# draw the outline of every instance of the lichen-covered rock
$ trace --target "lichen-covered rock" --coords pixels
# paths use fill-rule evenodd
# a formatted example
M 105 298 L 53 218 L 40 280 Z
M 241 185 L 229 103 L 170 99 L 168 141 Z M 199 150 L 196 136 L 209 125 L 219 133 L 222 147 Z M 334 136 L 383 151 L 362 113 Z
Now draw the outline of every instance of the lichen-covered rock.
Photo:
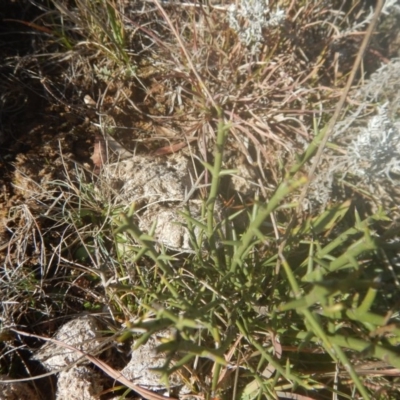
M 190 160 L 184 156 L 179 154 L 166 157 L 158 157 L 142 155 L 133 156 L 128 159 L 104 166 L 102 174 L 102 181 L 109 182 L 117 193 L 114 203 L 128 207 L 135 203 L 135 220 L 142 232 L 148 233 L 156 222 L 154 238 L 161 244 L 172 250 L 187 252 L 191 252 L 190 234 L 186 226 L 187 222 L 181 213 L 188 211 L 193 218 L 199 219 L 201 215 L 202 200 L 194 198 L 193 182 L 196 180 L 194 171 Z M 217 203 L 216 208 L 216 218 L 221 209 Z M 195 235 L 199 229 L 195 227 Z
M 153 391 L 158 391 L 167 390 L 166 385 L 160 381 L 161 374 L 151 369 L 163 367 L 166 361 L 165 354 L 161 354 L 156 351 L 156 348 L 162 343 L 161 341 L 171 336 L 171 332 L 169 330 L 165 330 L 151 336 L 146 343 L 137 348 L 132 351 L 131 358 L 129 362 L 121 372 L 126 378 L 133 381 L 138 385 L 149 389 Z M 169 387 L 173 389 L 178 387 L 186 393 L 191 392 L 186 386 L 181 374 L 175 373 L 169 377 Z
M 175 204 L 184 201 L 186 192 L 190 190 L 192 185 L 190 174 L 191 170 L 189 160 L 182 155 L 177 154 L 167 157 L 159 157 L 139 155 L 105 166 L 103 173 L 104 177 L 110 178 L 113 181 L 119 181 L 122 186 L 119 191 L 119 197 L 122 202 L 130 203 L 135 202 L 138 206 L 145 205 L 150 205 L 154 203 L 171 203 Z
M 57 383 L 56 400 L 97 400 L 99 394 L 103 389 L 102 383 L 104 376 L 87 366 L 88 360 L 79 353 L 52 342 L 47 342 L 33 357 L 42 363 L 46 369 L 57 372 Z M 100 340 L 101 336 L 100 332 L 101 326 L 98 320 L 94 316 L 86 315 L 72 320 L 64 324 L 54 335 L 53 339 L 78 349 L 86 353 L 96 355 L 105 343 Z
M 68 370 L 60 372 L 58 376 L 56 400 L 99 400 L 99 395 L 103 389 L 102 381 L 105 379 L 97 372 L 86 366 L 75 366 Z
M 100 325 L 96 318 L 88 315 L 77 318 L 66 323 L 58 330 L 53 339 L 88 353 L 93 352 L 101 348 L 102 342 L 99 340 L 101 336 L 99 332 Z M 76 362 L 80 359 L 85 363 L 85 358 L 79 353 L 56 344 L 52 342 L 47 342 L 33 357 L 42 363 L 49 371 L 57 370 Z
M 190 237 L 189 231 L 185 225 L 187 222 L 184 217 L 179 212 L 188 210 L 189 208 L 190 214 L 193 218 L 200 218 L 202 202 L 201 200 L 189 200 L 185 207 L 181 204 L 180 207 L 169 207 L 157 204 L 147 208 L 139 218 L 139 227 L 142 231 L 147 232 L 155 221 L 156 222 L 156 226 L 154 234 L 155 238 L 166 247 L 173 250 L 191 252 Z M 195 228 L 195 235 L 198 230 L 199 229 Z

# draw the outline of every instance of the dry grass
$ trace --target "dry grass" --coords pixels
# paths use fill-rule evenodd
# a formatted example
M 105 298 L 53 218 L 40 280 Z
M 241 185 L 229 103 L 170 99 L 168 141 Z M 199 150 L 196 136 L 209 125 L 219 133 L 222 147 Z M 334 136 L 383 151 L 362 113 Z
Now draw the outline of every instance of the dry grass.
M 176 356 L 178 364 L 164 366 L 163 374 L 174 372 L 181 363 L 192 372 L 192 386 L 200 398 L 372 398 L 375 390 L 384 398 L 396 398 L 398 392 L 397 327 L 397 300 L 388 292 L 399 281 L 391 263 L 398 251 L 396 223 L 389 225 L 386 213 L 359 216 L 348 200 L 327 209 L 314 204 L 313 215 L 303 215 L 306 200 L 298 201 L 305 174 L 313 175 L 305 161 L 322 141 L 328 123 L 342 95 L 336 118 L 357 108 L 342 94 L 364 34 L 373 17 L 370 9 L 360 1 L 271 1 L 268 6 L 244 1 L 234 11 L 231 3 L 211 4 L 146 1 L 125 3 L 117 0 L 77 1 L 52 0 L 48 5 L 25 2 L 34 17 L 29 19 L 7 18 L 9 26 L 19 27 L 34 38 L 30 51 L 23 57 L 13 55 L 2 60 L 0 73 L 8 78 L 2 82 L 1 113 L 4 118 L 0 140 L 11 144 L 12 128 L 18 127 L 20 136 L 30 147 L 25 157 L 14 158 L 12 200 L 4 200 L 8 210 L 0 289 L 2 304 L 1 326 L 4 333 L 13 327 L 36 335 L 53 334 L 60 318 L 83 310 L 104 312 L 116 331 L 132 336 L 136 329 L 147 330 L 141 341 L 165 325 L 176 328 L 180 340 L 163 344 L 159 348 Z M 155 242 L 139 230 L 133 217 L 139 211 L 119 203 L 115 188 L 89 161 L 89 145 L 95 146 L 97 167 L 108 160 L 100 141 L 111 136 L 131 152 L 157 158 L 180 150 L 194 161 L 196 197 L 205 201 L 201 216 L 182 216 L 195 249 L 193 254 L 175 254 Z M 389 60 L 388 33 L 382 28 L 388 19 L 380 18 L 381 33 L 373 36 L 349 92 L 355 92 L 381 63 Z M 17 345 L 25 350 L 35 344 L 22 336 L 6 337 L 1 346 L 1 371 L 18 377 L 32 373 L 8 366 Z M 46 107 L 38 132 L 22 128 L 17 117 L 38 98 Z M 366 346 L 372 346 L 369 359 L 391 360 L 384 365 L 367 367 Z M 231 188 L 236 175 L 247 174 L 243 192 Z M 347 153 L 341 142 L 328 144 L 334 153 Z M 24 151 L 21 143 L 10 147 L 11 157 Z M 216 222 L 214 208 L 222 207 L 226 216 Z M 325 163 L 314 164 L 323 177 Z M 34 124 L 35 113 L 30 112 L 27 119 Z M 33 158 L 38 169 L 28 168 Z M 22 354 L 23 363 L 29 364 L 29 357 Z M 360 279 L 352 288 L 347 282 Z M 231 182 L 219 178 L 230 175 Z M 383 276 L 382 286 L 375 280 Z M 124 320 L 129 328 L 120 328 Z

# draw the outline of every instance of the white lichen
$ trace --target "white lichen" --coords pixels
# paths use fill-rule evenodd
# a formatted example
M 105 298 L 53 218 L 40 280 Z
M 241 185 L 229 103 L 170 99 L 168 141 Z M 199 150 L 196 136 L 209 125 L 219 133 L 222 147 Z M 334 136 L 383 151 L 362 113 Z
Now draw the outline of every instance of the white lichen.
M 269 7 L 269 0 L 241 0 L 239 5 L 231 4 L 228 9 L 228 21 L 231 28 L 237 33 L 240 40 L 246 47 L 250 48 L 253 54 L 259 52 L 260 49 L 263 42 L 263 30 L 280 25 L 285 20 L 285 12 L 278 7 L 274 12 Z
M 400 134 L 398 125 L 392 122 L 388 116 L 387 103 L 385 105 L 378 107 L 378 114 L 369 119 L 367 126 L 361 129 L 359 133 L 351 142 L 347 150 L 346 161 L 348 168 L 352 173 L 366 181 L 372 182 L 386 177 L 391 180 L 392 174 L 400 174 Z
M 374 196 L 377 201 L 382 202 L 391 207 L 396 204 L 396 189 L 399 185 L 400 179 L 400 64 L 400 59 L 393 59 L 390 63 L 383 66 L 376 71 L 365 84 L 352 95 L 353 99 L 359 103 L 358 107 L 340 122 L 336 126 L 331 139 L 342 149 L 343 153 L 337 153 L 330 150 L 326 150 L 309 191 L 309 201 L 305 207 L 322 205 L 324 207 L 334 199 L 333 190 L 335 183 L 341 185 L 344 181 L 354 183 Z M 375 113 L 371 115 L 371 108 L 375 108 Z

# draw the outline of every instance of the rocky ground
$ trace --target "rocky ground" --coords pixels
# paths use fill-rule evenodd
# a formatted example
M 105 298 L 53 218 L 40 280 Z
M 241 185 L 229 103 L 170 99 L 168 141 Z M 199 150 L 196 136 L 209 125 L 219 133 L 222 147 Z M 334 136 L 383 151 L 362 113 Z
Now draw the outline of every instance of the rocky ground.
M 148 343 L 149 349 L 141 348 L 135 352 L 112 341 L 104 343 L 110 347 L 104 351 L 101 332 L 108 327 L 90 317 L 74 318 L 85 310 L 86 303 L 99 308 L 106 304 L 104 293 L 78 268 L 88 260 L 88 250 L 83 257 L 69 222 L 64 224 L 57 219 L 63 204 L 83 193 L 83 187 L 93 187 L 91 207 L 79 222 L 86 226 L 105 211 L 100 207 L 107 203 L 125 210 L 135 203 L 138 226 L 144 231 L 149 231 L 157 215 L 158 223 L 154 233 L 159 245 L 181 253 L 190 252 L 189 232 L 175 222 L 182 222 L 179 212 L 188 210 L 196 217 L 201 214 L 201 199 L 210 180 L 201 162 L 212 162 L 216 117 L 201 110 L 205 105 L 194 96 L 195 86 L 175 84 L 184 72 L 166 68 L 154 69 L 157 60 L 143 57 L 138 61 L 137 80 L 119 76 L 109 80 L 106 67 L 94 72 L 91 53 L 69 51 L 39 63 L 41 53 L 50 52 L 52 44 L 45 45 L 37 37 L 37 27 L 14 21 L 33 21 L 43 12 L 28 1 L 18 1 L 1 8 L 0 46 L 0 257 L 3 279 L 7 287 L 8 302 L 3 305 L 2 326 L 32 327 L 34 334 L 52 337 L 86 352 L 94 349 L 83 346 L 87 340 L 96 347 L 98 360 L 107 360 L 115 374 L 123 373 L 129 381 L 142 374 L 143 379 L 134 384 L 163 394 L 166 386 L 157 386 L 155 376 L 137 360 L 153 357 L 154 347 L 164 338 L 153 336 Z M 334 200 L 360 195 L 374 211 L 381 205 L 398 215 L 400 167 L 399 84 L 399 32 L 392 32 L 370 49 L 370 72 L 378 71 L 352 92 L 347 102 L 353 107 L 350 115 L 337 126 L 332 139 L 338 147 L 325 152 L 305 208 L 308 213 L 322 210 Z M 225 193 L 217 200 L 216 215 L 231 207 L 246 204 L 257 194 L 267 199 L 282 175 L 282 165 L 292 163 L 296 155 L 312 138 L 304 127 L 312 125 L 310 115 L 305 113 L 300 119 L 301 123 L 290 125 L 294 109 L 315 108 L 315 104 L 295 103 L 295 68 L 279 71 L 280 78 L 264 91 L 272 98 L 267 108 L 260 100 L 257 116 L 245 107 L 251 96 L 261 99 L 264 95 L 247 88 L 246 74 L 231 60 L 223 67 L 238 72 L 237 81 L 242 85 L 235 95 L 241 99 L 226 115 L 234 125 L 240 126 L 227 143 L 223 167 L 237 170 L 224 184 Z M 95 399 L 99 393 L 113 386 L 112 379 L 104 377 L 100 367 L 78 362 L 62 352 L 57 359 L 55 343 L 42 345 L 38 339 L 19 339 L 25 345 L 16 369 L 21 375 L 52 372 L 58 367 L 58 383 L 47 377 L 36 386 L 36 393 L 43 393 L 43 388 L 53 384 L 51 399 Z M 31 384 L 22 381 L 20 388 L 3 382 L 0 400 L 35 398 Z M 342 45 L 337 41 L 331 53 L 352 61 L 359 42 L 353 38 Z M 220 80 L 218 68 L 212 68 L 216 53 L 210 55 L 209 73 L 210 87 L 228 87 L 233 78 Z M 182 399 L 190 390 L 190 382 L 178 375 L 172 377 L 173 394 Z M 62 330 L 73 331 L 72 325 L 89 319 L 89 323 L 81 326 L 82 340 L 69 343 Z M 193 101 L 199 114 L 178 108 L 181 91 Z M 9 372 L 9 359 L 3 356 L 0 369 Z M 327 82 L 333 83 L 333 75 L 325 74 L 318 87 Z M 263 78 L 276 74 L 272 65 Z M 152 362 L 152 367 L 161 367 L 164 360 Z M 72 273 L 69 263 L 75 263 L 79 266 Z M 125 322 L 112 320 L 113 328 Z M 111 398 L 114 394 L 107 392 L 102 398 Z M 282 92 L 273 92 L 277 86 L 283 87 Z M 395 26 L 388 16 L 388 27 Z M 328 95 L 325 106 L 332 106 Z M 216 91 L 218 99 L 226 95 Z M 124 353 L 117 362 L 118 352 Z

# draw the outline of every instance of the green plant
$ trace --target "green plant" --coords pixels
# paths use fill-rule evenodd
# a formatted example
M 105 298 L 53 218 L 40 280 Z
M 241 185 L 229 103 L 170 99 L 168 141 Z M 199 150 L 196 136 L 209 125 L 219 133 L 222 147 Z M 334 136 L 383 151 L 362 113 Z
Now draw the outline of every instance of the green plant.
M 280 249 L 280 239 L 272 237 L 265 227 L 266 220 L 285 207 L 286 198 L 305 183 L 291 178 L 281 184 L 266 203 L 256 200 L 248 216 L 248 224 L 243 233 L 236 232 L 233 223 L 238 214 L 226 215 L 221 221 L 215 220 L 214 203 L 220 188 L 220 177 L 233 172 L 223 170 L 220 161 L 229 127 L 220 122 L 213 166 L 205 165 L 213 175 L 203 220 L 196 219 L 184 213 L 196 253 L 187 257 L 169 255 L 167 249 L 158 250 L 151 232 L 141 232 L 129 214 L 121 217 L 117 231 L 131 237 L 139 245 L 133 253 L 121 254 L 122 263 L 136 266 L 139 280 L 125 288 L 119 287 L 120 293 L 136 293 L 138 305 L 129 332 L 146 329 L 137 346 L 159 330 L 169 328 L 176 332 L 174 338 L 159 346 L 158 351 L 168 353 L 166 364 L 160 371 L 166 376 L 181 368 L 196 364 L 197 388 L 206 398 L 221 395 L 228 389 L 238 398 L 249 399 L 285 394 L 294 391 L 298 393 L 315 392 L 323 388 L 346 398 L 352 398 L 348 388 L 328 385 L 328 375 L 338 369 L 342 375 L 348 375 L 363 398 L 372 398 L 354 362 L 363 357 L 376 358 L 398 367 L 398 353 L 396 345 L 391 345 L 386 336 L 378 333 L 390 331 L 391 340 L 397 344 L 400 330 L 380 308 L 385 297 L 385 284 L 377 282 L 377 278 L 385 270 L 376 263 L 385 244 L 374 232 L 373 227 L 389 220 L 382 211 L 362 221 L 356 211 L 352 226 L 347 229 L 342 228 L 352 220 L 350 201 L 332 208 L 295 226 L 289 226 L 284 247 Z M 282 352 L 282 347 L 298 348 L 300 354 L 313 352 L 331 357 L 330 366 L 324 373 L 311 375 L 289 352 Z M 205 387 L 201 374 L 209 375 L 210 385 Z M 227 377 L 234 371 L 236 377 L 233 383 L 227 383 Z M 385 312 L 393 313 L 394 302 Z

